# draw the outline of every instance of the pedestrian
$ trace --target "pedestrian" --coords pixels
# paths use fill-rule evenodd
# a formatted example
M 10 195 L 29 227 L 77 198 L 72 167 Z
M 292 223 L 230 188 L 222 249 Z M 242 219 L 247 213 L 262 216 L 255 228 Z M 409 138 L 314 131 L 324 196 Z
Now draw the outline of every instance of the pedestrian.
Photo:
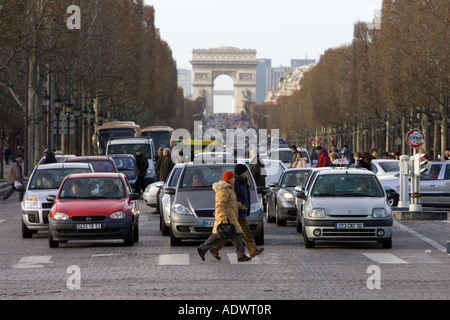
M 355 161 L 353 152 L 349 149 L 348 145 L 343 145 L 342 150 L 341 148 L 342 158 L 347 160 L 350 166 L 351 165 L 355 162 Z
M 11 149 L 10 151 L 9 147 L 5 147 L 4 156 L 5 154 L 5 163 L 8 167 L 10 163 L 11 153 Z
M 234 225 L 237 235 L 231 240 L 236 250 L 238 262 L 244 262 L 252 259 L 245 254 L 245 248 L 242 236 L 243 231 L 238 221 L 238 210 L 245 208 L 237 201 L 237 197 L 233 187 L 235 179 L 233 172 L 229 171 L 225 171 L 222 176 L 222 180 L 213 184 L 213 188 L 216 194 L 215 197 L 215 220 L 213 230 L 211 236 L 201 245 L 196 249 L 203 262 L 205 259 L 205 255 L 208 250 L 214 251 L 213 247 L 222 239 L 218 239 L 217 226 L 223 222 L 225 223 L 229 222 Z
M 330 156 L 332 152 L 334 152 L 338 155 L 338 159 L 341 159 L 342 157 L 342 155 L 338 148 L 335 144 L 332 144 L 330 147 L 329 155 L 330 153 Z
M 50 149 L 45 149 L 44 152 L 44 156 L 45 158 L 43 162 L 41 163 L 44 164 L 57 163 L 57 161 L 55 156 L 51 151 Z
M 291 144 L 290 149 L 292 153 L 292 159 L 289 161 L 291 165 L 290 166 L 289 168 L 291 168 L 293 163 L 296 161 L 296 153 L 298 153 L 297 147 L 296 145 L 292 145 Z
M 258 255 L 264 251 L 264 248 L 258 249 L 251 230 L 246 218 L 250 213 L 250 208 L 251 204 L 250 199 L 250 189 L 247 180 L 248 171 L 248 167 L 244 164 L 236 164 L 234 171 L 235 173 L 234 190 L 236 193 L 237 201 L 244 207 L 238 210 L 238 221 L 240 226 L 242 230 L 242 234 L 243 240 L 248 250 L 250 257 L 254 257 Z M 220 260 L 218 253 L 228 241 L 227 239 L 223 239 L 218 242 L 210 251 L 216 259 Z
M 155 167 L 156 181 L 160 181 L 160 170 L 163 159 L 163 152 L 164 148 L 160 147 L 157 152 L 157 154 L 155 163 Z
M 147 174 L 147 170 L 149 166 L 147 157 L 142 153 L 142 149 L 138 148 L 136 151 L 135 158 L 135 167 L 134 172 L 136 177 L 135 186 L 135 192 L 141 194 L 142 194 L 145 189 L 145 177 Z
M 291 164 L 290 168 L 305 168 L 306 166 L 306 160 L 301 153 L 302 152 L 297 151 L 294 155 L 295 155 L 295 159 L 293 163 Z
M 377 159 L 379 158 L 379 154 L 377 149 L 375 148 L 371 148 L 370 153 L 372 157 L 372 159 Z
M 250 166 L 250 170 L 255 180 L 256 186 L 259 187 L 265 187 L 266 185 L 266 177 L 265 166 L 259 154 L 256 149 L 252 149 L 250 152 L 251 161 Z
M 450 148 L 446 148 L 444 151 L 444 161 L 450 160 Z
M 163 160 L 161 164 L 160 171 L 160 181 L 164 181 L 165 182 L 175 164 L 174 163 L 172 160 L 171 156 L 171 152 L 169 148 L 165 148 L 163 151 Z
M 331 152 L 329 155 L 330 160 L 331 164 L 333 164 L 335 160 L 340 159 L 339 154 L 336 152 Z
M 9 184 L 10 188 L 2 198 L 1 196 L 1 201 L 4 205 L 5 202 L 13 193 L 19 186 L 23 186 L 23 177 L 22 168 L 23 154 L 17 154 L 15 158 L 12 162 L 12 167 L 11 165 L 10 171 L 6 179 L 7 184 Z M 19 201 L 22 202 L 24 194 L 24 190 L 19 190 Z
M 318 154 L 318 162 L 316 166 L 317 167 L 326 167 L 330 166 L 330 159 L 327 150 L 321 146 L 317 146 L 316 149 L 316 150 Z
M 355 161 L 354 165 L 356 166 L 354 167 L 364 168 L 368 170 L 372 170 L 372 165 L 364 158 L 363 153 L 359 152 L 356 152 L 354 157 Z
M 399 151 L 395 151 L 394 154 L 394 159 L 396 160 L 400 160 L 401 152 Z

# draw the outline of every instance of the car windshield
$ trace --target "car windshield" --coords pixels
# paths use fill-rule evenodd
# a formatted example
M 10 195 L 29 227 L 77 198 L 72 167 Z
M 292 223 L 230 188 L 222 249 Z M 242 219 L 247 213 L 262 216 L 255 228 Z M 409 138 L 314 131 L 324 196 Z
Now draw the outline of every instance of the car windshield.
M 71 168 L 73 169 L 66 168 L 62 168 L 58 169 L 52 168 L 54 169 L 50 169 L 40 170 L 36 171 L 31 180 L 29 184 L 29 190 L 36 190 L 55 189 L 59 189 L 60 185 L 62 181 L 67 175 L 75 173 L 86 173 L 91 171 L 87 168 Z
M 59 199 L 120 199 L 126 197 L 125 189 L 122 181 L 120 178 L 100 177 L 89 177 L 87 178 L 70 178 L 65 181 L 60 191 Z
M 114 157 L 113 159 L 115 163 L 118 170 L 134 170 L 134 159 L 131 157 Z
M 310 194 L 314 197 L 384 197 L 384 191 L 377 181 L 375 176 L 345 174 L 347 175 L 320 175 L 315 181 Z
M 214 183 L 220 181 L 224 172 L 227 171 L 234 171 L 234 165 L 214 166 L 204 165 L 206 166 L 198 166 L 190 167 L 186 168 L 185 172 L 182 178 L 182 183 L 180 188 L 211 188 Z
M 285 172 L 281 180 L 280 186 L 281 188 L 294 187 L 299 185 L 303 185 L 305 179 L 309 173 L 309 171 L 302 170 L 304 171 L 295 171 Z

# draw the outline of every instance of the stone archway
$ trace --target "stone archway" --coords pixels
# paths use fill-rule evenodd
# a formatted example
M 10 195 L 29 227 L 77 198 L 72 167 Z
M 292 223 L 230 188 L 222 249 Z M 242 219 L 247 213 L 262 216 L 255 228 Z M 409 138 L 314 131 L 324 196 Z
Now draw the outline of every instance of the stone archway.
M 256 50 L 246 49 L 240 49 L 232 47 L 218 47 L 209 49 L 197 49 L 193 50 L 193 56 L 191 63 L 193 70 L 193 92 L 194 98 L 200 97 L 205 99 L 206 103 L 205 114 L 213 114 L 214 80 L 221 75 L 228 75 L 233 79 L 234 85 L 234 90 L 231 94 L 234 101 L 234 113 L 238 114 L 244 111 L 244 106 L 246 102 L 254 101 L 256 93 L 256 67 L 258 64 L 256 57 Z M 227 94 L 227 92 L 219 92 L 222 94 Z

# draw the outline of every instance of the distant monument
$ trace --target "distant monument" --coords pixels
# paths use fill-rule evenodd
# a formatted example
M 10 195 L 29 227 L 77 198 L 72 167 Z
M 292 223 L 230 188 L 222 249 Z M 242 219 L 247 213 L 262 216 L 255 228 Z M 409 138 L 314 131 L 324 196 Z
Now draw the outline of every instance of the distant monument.
M 234 103 L 233 113 L 240 114 L 244 109 L 245 102 L 255 101 L 256 91 L 256 67 L 258 64 L 256 57 L 256 50 L 246 49 L 240 49 L 232 47 L 216 47 L 208 49 L 194 49 L 191 64 L 193 68 L 193 92 L 197 92 L 197 97 L 205 98 L 206 104 L 205 113 L 209 115 L 213 113 L 214 108 L 213 103 L 214 94 L 223 94 L 232 95 Z M 214 92 L 214 80 L 221 75 L 228 75 L 233 79 L 234 85 L 234 92 Z

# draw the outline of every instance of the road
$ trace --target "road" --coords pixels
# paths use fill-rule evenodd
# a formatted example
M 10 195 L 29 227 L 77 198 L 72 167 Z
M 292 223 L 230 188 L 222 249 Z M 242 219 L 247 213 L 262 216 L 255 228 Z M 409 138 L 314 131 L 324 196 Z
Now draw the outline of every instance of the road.
M 120 241 L 70 242 L 54 249 L 49 248 L 46 233 L 39 233 L 31 239 L 22 239 L 20 204 L 15 193 L 5 205 L 0 205 L 0 300 L 94 300 L 117 299 L 148 300 L 179 300 L 183 302 L 208 299 L 243 300 L 298 300 L 302 299 L 339 300 L 393 300 L 450 300 L 450 257 L 446 252 L 446 241 L 450 241 L 450 221 L 395 221 L 393 233 L 393 249 L 381 249 L 381 245 L 376 243 L 345 243 L 331 244 L 318 242 L 315 249 L 305 249 L 301 234 L 297 232 L 294 223 L 279 228 L 274 224 L 265 224 L 265 251 L 248 263 L 237 263 L 234 248 L 227 245 L 220 253 L 223 260 L 217 261 L 208 253 L 203 263 L 195 250 L 199 242 L 190 242 L 174 248 L 169 245 L 169 238 L 159 233 L 159 218 L 141 199 L 140 241 L 132 247 L 124 247 Z

